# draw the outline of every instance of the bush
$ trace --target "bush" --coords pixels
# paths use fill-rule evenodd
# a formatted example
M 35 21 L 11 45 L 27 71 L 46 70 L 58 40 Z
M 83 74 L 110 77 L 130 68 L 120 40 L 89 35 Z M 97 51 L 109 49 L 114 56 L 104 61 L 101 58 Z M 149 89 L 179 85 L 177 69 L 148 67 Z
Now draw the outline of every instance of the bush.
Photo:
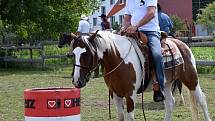
M 173 15 L 170 16 L 170 17 L 173 22 L 173 29 L 171 31 L 172 34 L 175 35 L 177 34 L 177 31 L 186 30 L 187 30 L 186 24 L 185 21 L 183 21 L 180 17 Z
M 112 25 L 112 29 L 117 30 L 115 31 L 119 31 L 121 26 L 120 25 L 118 22 L 114 22 Z
M 212 3 L 207 5 L 207 7 L 203 9 L 201 9 L 201 14 L 198 14 L 197 19 L 197 23 L 201 24 L 207 28 L 210 34 L 215 28 L 215 21 L 214 23 L 215 19 L 215 2 Z

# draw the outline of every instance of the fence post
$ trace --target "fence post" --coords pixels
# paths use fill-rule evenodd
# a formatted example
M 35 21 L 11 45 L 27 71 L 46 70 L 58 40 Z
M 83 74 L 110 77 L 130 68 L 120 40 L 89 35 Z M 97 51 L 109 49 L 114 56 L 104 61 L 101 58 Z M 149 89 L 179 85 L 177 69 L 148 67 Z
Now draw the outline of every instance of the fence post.
M 8 58 L 8 49 L 6 47 L 5 54 L 5 58 Z M 6 65 L 8 65 L 6 60 L 5 62 L 4 60 L 5 68 L 9 67 Z
M 30 52 L 30 59 L 33 60 L 33 55 L 32 48 L 29 48 Z M 32 61 L 31 63 L 30 61 L 31 67 L 33 65 Z
M 44 56 L 45 58 L 44 45 L 42 41 L 41 46 L 41 53 L 42 65 L 42 69 L 46 68 L 45 67 L 45 60 Z

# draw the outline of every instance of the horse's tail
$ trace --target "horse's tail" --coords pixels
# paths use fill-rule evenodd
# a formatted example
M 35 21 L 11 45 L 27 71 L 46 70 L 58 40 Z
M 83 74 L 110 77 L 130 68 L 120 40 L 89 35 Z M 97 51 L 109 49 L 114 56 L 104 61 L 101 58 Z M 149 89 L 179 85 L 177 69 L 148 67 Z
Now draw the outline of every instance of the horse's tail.
M 174 94 L 176 90 L 176 86 L 178 88 L 180 96 L 182 93 L 182 82 L 179 80 L 177 79 L 173 82 L 172 87 L 172 93 Z
M 190 103 L 192 115 L 192 120 L 194 121 L 198 121 L 198 107 L 197 100 L 194 93 L 196 92 L 194 91 L 189 90 Z

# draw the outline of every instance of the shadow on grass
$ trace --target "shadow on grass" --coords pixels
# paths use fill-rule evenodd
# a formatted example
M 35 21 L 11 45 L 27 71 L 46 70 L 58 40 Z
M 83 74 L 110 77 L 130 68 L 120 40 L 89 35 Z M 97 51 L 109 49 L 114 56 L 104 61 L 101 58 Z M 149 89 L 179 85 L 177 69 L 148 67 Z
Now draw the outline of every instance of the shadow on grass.
M 156 102 L 150 101 L 152 102 L 146 102 L 145 100 L 144 105 L 144 109 L 147 110 L 164 110 L 165 109 L 164 104 L 164 102 Z M 137 110 L 138 109 L 142 109 L 142 102 L 137 102 L 136 105 Z

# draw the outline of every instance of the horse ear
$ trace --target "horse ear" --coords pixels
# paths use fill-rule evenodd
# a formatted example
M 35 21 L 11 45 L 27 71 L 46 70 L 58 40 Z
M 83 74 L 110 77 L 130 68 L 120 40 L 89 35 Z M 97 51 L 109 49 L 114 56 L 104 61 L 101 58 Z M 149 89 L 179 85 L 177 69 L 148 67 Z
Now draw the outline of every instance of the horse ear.
M 74 34 L 72 33 L 70 34 L 71 36 L 71 40 L 79 38 Z
M 94 34 L 89 37 L 89 41 L 93 41 L 95 38 L 99 30 L 98 30 L 94 33 L 92 33 Z

